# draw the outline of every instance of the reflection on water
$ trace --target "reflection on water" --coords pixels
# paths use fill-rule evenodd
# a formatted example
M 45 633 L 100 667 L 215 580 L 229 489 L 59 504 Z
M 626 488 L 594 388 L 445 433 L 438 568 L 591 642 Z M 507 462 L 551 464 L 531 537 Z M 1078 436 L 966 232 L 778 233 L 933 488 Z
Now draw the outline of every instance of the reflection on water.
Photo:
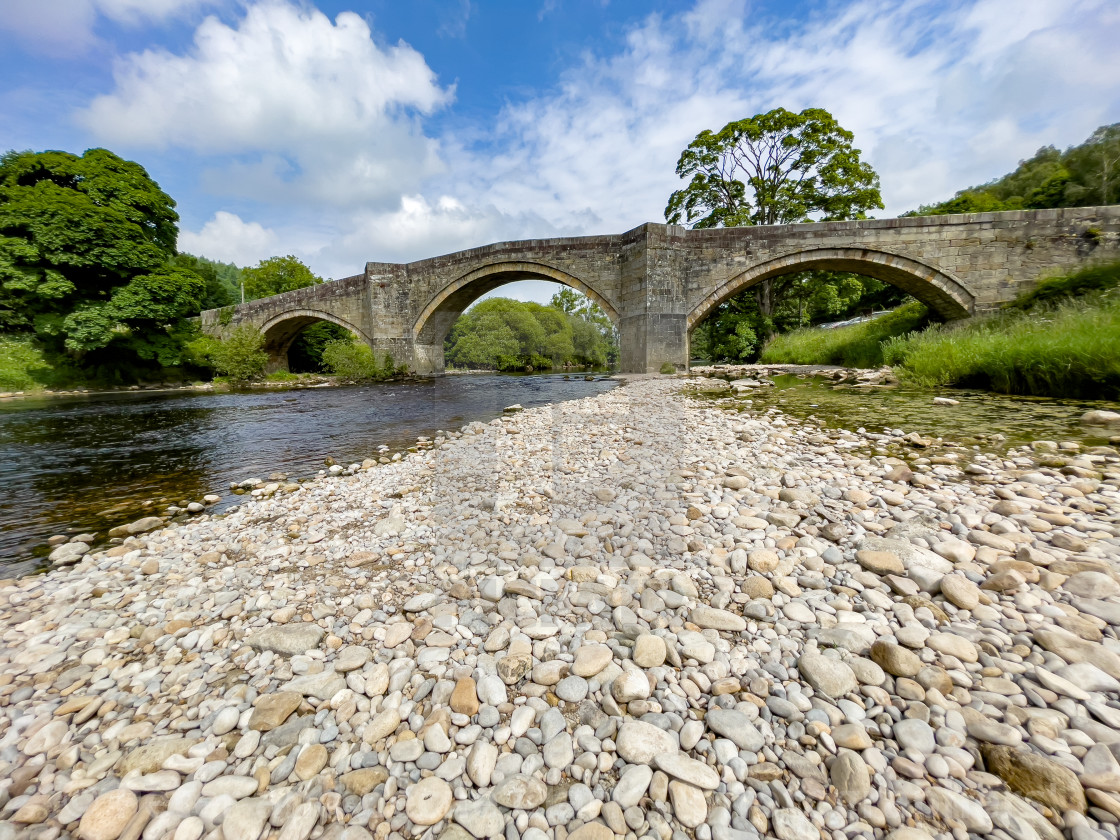
M 753 403 L 754 410 L 772 406 L 798 418 L 815 417 L 829 426 L 855 430 L 862 427 L 875 432 L 890 428 L 1001 451 L 1036 440 L 1075 441 L 1085 445 L 1107 445 L 1109 433 L 1100 427 L 1082 426 L 1079 421 L 1082 414 L 1091 409 L 1117 410 L 1116 404 L 1102 401 L 1066 400 L 1013 396 L 960 389 L 947 389 L 936 393 L 960 401 L 958 406 L 933 405 L 934 392 L 901 386 L 888 388 L 836 386 L 821 378 L 781 375 L 773 378 L 774 387 L 757 389 L 746 395 Z
M 26 560 L 52 534 L 102 530 L 140 516 L 161 511 L 166 504 L 198 499 L 208 492 L 228 493 L 229 482 L 281 471 L 295 477 L 314 474 L 328 455 L 345 464 L 373 456 L 382 444 L 396 450 L 440 429 L 456 429 L 470 421 L 490 419 L 515 402 L 527 407 L 597 394 L 617 384 L 603 379 L 589 383 L 580 376 L 567 380 L 559 374 L 528 376 L 473 375 L 444 377 L 419 383 L 394 383 L 342 388 L 318 388 L 232 393 L 123 393 L 90 397 L 38 398 L 0 403 L 0 565 L 10 564 L 4 574 L 27 570 Z

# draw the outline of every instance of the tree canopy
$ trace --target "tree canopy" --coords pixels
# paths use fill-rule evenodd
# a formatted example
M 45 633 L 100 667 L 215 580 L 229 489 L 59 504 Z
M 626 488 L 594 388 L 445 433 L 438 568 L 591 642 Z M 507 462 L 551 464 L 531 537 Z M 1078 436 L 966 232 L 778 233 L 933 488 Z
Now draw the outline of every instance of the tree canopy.
M 691 179 L 686 187 L 672 193 L 664 213 L 668 222 L 703 228 L 800 223 L 813 219 L 838 220 L 865 218 L 868 210 L 883 207 L 877 175 L 853 145 L 854 137 L 825 109 L 810 108 L 798 113 L 781 108 L 729 123 L 717 132 L 703 130 L 682 153 L 675 169 L 679 177 Z M 814 317 L 838 314 L 871 289 L 867 278 L 837 272 L 811 271 L 765 279 L 748 291 L 722 304 L 694 335 L 693 347 L 709 356 L 737 361 L 753 358 L 765 338 L 779 330 L 803 325 Z
M 827 110 L 812 107 L 797 114 L 781 108 L 729 123 L 717 132 L 703 130 L 681 154 L 675 171 L 680 178 L 692 178 L 687 187 L 672 193 L 664 214 L 669 222 L 701 228 L 801 223 L 816 215 L 825 220 L 864 218 L 867 210 L 883 207 L 878 177 L 872 168 L 860 160 L 860 150 L 853 147 L 854 134 L 842 128 Z
M 104 149 L 91 149 L 80 156 L 60 151 L 7 153 L 0 157 L 0 330 L 11 333 L 32 333 L 46 345 L 77 358 L 108 348 L 163 365 L 177 364 L 185 318 L 198 312 L 207 286 L 190 268 L 172 265 L 178 230 L 175 203 L 139 164 L 125 160 Z
M 1120 202 L 1120 123 L 1098 127 L 1083 144 L 1060 151 L 1052 145 L 1040 148 L 1031 158 L 1021 161 L 1014 171 L 983 185 L 966 188 L 947 201 L 923 206 L 909 215 L 931 215 L 1115 204 Z
M 569 364 L 599 366 L 610 364 L 617 359 L 617 344 L 610 321 L 595 303 L 573 291 L 562 290 L 549 306 L 500 298 L 492 298 L 479 302 L 457 320 L 445 342 L 445 359 L 455 367 L 505 370 L 519 370 L 529 366 L 538 369 Z M 606 325 L 596 318 L 596 312 L 602 315 Z
M 172 265 L 190 270 L 203 279 L 205 290 L 201 305 L 201 310 L 216 309 L 240 302 L 241 269 L 233 264 L 214 261 L 207 258 L 180 252 L 172 261 Z
M 261 261 L 255 267 L 243 269 L 241 273 L 246 301 L 254 300 L 323 283 L 323 279 L 312 272 L 310 268 L 294 256 L 289 255 L 269 258 Z

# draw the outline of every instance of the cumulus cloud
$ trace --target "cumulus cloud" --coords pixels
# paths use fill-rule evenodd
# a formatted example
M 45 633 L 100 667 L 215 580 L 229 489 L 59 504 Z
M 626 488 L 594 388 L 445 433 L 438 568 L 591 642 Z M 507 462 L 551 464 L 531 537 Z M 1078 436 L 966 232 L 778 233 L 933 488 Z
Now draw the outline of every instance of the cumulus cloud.
M 217 5 L 223 0 L 5 0 L 3 12 L 0 16 L 0 29 L 8 30 L 24 41 L 29 48 L 64 55 L 68 51 L 81 51 L 95 40 L 94 29 L 99 16 L 117 23 L 136 26 L 147 23 L 160 23 L 207 6 Z
M 736 0 L 707 0 L 674 17 L 651 16 L 629 32 L 624 49 L 612 55 L 586 56 L 566 73 L 553 93 L 508 106 L 501 117 L 489 184 L 476 183 L 499 209 L 532 206 L 546 219 L 578 225 L 584 218 L 601 230 L 620 230 L 648 220 L 660 220 L 669 194 L 682 185 L 673 172 L 678 154 L 699 131 L 779 106 L 795 111 L 812 105 L 832 110 L 882 177 L 887 213 L 901 212 L 1002 174 L 1045 143 L 1073 144 L 1120 113 L 1120 8 L 1100 0 L 987 0 L 898 4 L 887 0 L 858 0 L 793 27 L 777 27 Z
M 235 27 L 209 17 L 196 30 L 193 47 L 184 55 L 154 49 L 122 59 L 114 71 L 116 90 L 95 100 L 78 118 L 105 142 L 132 148 L 182 148 L 207 156 L 234 156 L 236 162 L 208 172 L 209 184 L 217 191 L 276 201 L 307 201 L 338 206 L 355 203 L 395 206 L 400 196 L 440 169 L 437 142 L 425 136 L 417 119 L 451 101 L 453 90 L 441 86 L 421 55 L 405 43 L 379 47 L 361 16 L 343 12 L 333 22 L 319 11 L 281 3 L 266 3 L 250 7 Z
M 889 215 L 998 176 L 1044 144 L 1071 145 L 1120 114 L 1120 8 L 1108 0 L 917 0 L 864 0 L 815 6 L 811 17 L 795 21 L 771 19 L 742 0 L 701 0 L 682 13 L 650 16 L 631 26 L 618 48 L 578 55 L 553 86 L 514 101 L 483 121 L 448 116 L 444 135 L 432 136 L 425 119 L 452 100 L 453 89 L 441 86 L 422 56 L 406 44 L 383 45 L 360 17 L 343 13 L 333 22 L 313 9 L 274 2 L 249 7 L 236 26 L 206 19 L 185 54 L 151 51 L 127 57 L 116 70 L 116 90 L 92 103 L 81 117 L 105 141 L 133 147 L 182 147 L 194 152 L 209 192 L 253 197 L 257 205 L 239 201 L 240 216 L 220 213 L 182 246 L 212 256 L 253 262 L 273 252 L 296 253 L 329 277 L 353 274 L 368 260 L 409 261 L 504 239 L 619 232 L 646 221 L 660 221 L 669 194 L 682 185 L 673 172 L 679 153 L 699 131 L 779 106 L 794 110 L 815 106 L 833 111 L 880 174 Z
M 198 231 L 181 230 L 178 241 L 179 251 L 204 256 L 217 261 L 228 262 L 243 266 L 254 265 L 263 259 L 276 255 L 282 240 L 275 231 L 256 222 L 246 222 L 237 215 L 226 211 L 219 211 Z

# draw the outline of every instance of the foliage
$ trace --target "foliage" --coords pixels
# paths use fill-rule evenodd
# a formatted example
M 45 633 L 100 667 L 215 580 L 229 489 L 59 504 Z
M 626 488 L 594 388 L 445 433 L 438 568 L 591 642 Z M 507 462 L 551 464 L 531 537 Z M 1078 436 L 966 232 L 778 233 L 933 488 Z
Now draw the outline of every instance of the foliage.
M 617 358 L 617 343 L 611 321 L 594 302 L 572 291 L 573 296 L 558 294 L 550 306 L 498 298 L 481 301 L 461 316 L 452 328 L 445 343 L 445 358 L 454 367 L 515 370 L 531 367 L 538 369 L 569 364 L 602 366 Z
M 379 364 L 373 351 L 369 346 L 350 339 L 332 341 L 325 346 L 322 355 L 323 364 L 330 372 L 349 379 L 364 380 L 384 380 L 401 371 L 396 368 L 391 355 L 386 354 L 383 363 Z
M 676 366 L 670 362 L 664 362 L 660 367 L 659 372 L 663 375 L 668 375 L 675 374 L 677 370 Z
M 19 391 L 34 390 L 44 386 L 43 375 L 49 370 L 49 366 L 40 348 L 36 347 L 29 336 L 8 337 L 0 336 L 0 391 Z
M 867 210 L 883 207 L 877 173 L 860 159 L 860 150 L 853 146 L 854 135 L 840 126 L 827 110 L 812 107 L 796 114 L 781 108 L 729 123 L 718 132 L 702 131 L 680 156 L 675 172 L 682 178 L 692 178 L 686 188 L 673 192 L 665 209 L 666 221 L 702 228 L 799 223 L 812 219 L 835 220 L 866 218 Z M 742 300 L 717 313 L 717 323 L 706 328 L 698 343 L 713 358 L 747 359 L 757 350 L 757 335 L 769 336 L 782 327 L 778 316 L 789 314 L 789 298 L 797 302 L 797 326 L 801 326 L 805 305 L 816 298 L 819 307 L 839 307 L 850 298 L 852 283 L 833 272 L 809 272 L 792 276 L 765 278 L 740 296 L 753 296 L 754 307 Z
M 171 265 L 192 271 L 204 281 L 205 289 L 201 303 L 201 310 L 220 309 L 240 302 L 241 269 L 232 264 L 213 261 L 203 257 L 181 253 L 172 258 Z
M 137 165 L 103 149 L 92 149 L 79 156 L 63 152 L 10 152 L 0 157 L 0 332 L 34 335 L 50 364 L 63 366 L 63 356 L 79 362 L 89 376 L 109 382 L 155 373 L 181 363 L 182 345 L 191 332 L 186 319 L 200 310 L 207 284 L 187 264 L 174 262 L 178 218 L 173 200 Z
M 773 279 L 780 303 L 770 319 L 763 317 L 756 300 L 749 290 L 734 296 L 721 304 L 694 330 L 691 340 L 692 356 L 708 361 L 740 363 L 756 360 L 764 342 L 763 336 L 783 333 L 826 321 L 842 319 L 878 308 L 896 306 L 910 298 L 900 289 L 869 277 L 842 272 L 814 271 L 780 276 Z
M 291 371 L 297 373 L 313 373 L 324 372 L 328 369 L 323 360 L 323 353 L 327 345 L 336 341 L 353 341 L 354 337 L 348 330 L 331 322 L 321 321 L 304 328 L 288 348 L 288 366 Z
M 1030 158 L 1021 162 L 1014 171 L 989 183 L 960 191 L 952 199 L 932 205 L 924 205 L 910 215 L 936 215 L 1026 209 L 1035 209 L 1120 203 L 1120 123 L 1100 127 L 1082 144 L 1062 152 L 1053 146 L 1042 147 Z
M 850 367 L 878 367 L 884 364 L 883 344 L 892 337 L 908 334 L 928 324 L 930 315 L 926 307 L 916 301 L 912 301 L 888 314 L 872 320 L 848 326 L 829 329 L 814 328 L 797 330 L 777 336 L 768 343 L 762 351 L 761 360 L 766 363 L 823 365 L 832 364 Z
M 217 341 L 208 337 L 191 342 L 190 349 L 202 361 L 206 361 L 220 374 L 236 382 L 243 382 L 262 378 L 268 361 L 268 355 L 264 348 L 264 336 L 255 327 L 244 325 L 236 328 L 225 340 Z
M 748 295 L 738 295 L 723 303 L 694 330 L 691 341 L 691 350 L 694 357 L 714 362 L 730 362 L 734 363 L 752 361 L 756 356 L 761 343 L 757 335 L 764 330 L 764 320 L 759 312 L 754 298 Z
M 241 273 L 246 301 L 254 300 L 323 283 L 323 279 L 315 274 L 302 262 L 294 256 L 273 257 L 262 261 L 255 267 L 242 269 Z
M 1021 295 L 1009 304 L 1007 308 L 1028 311 L 1040 305 L 1051 304 L 1063 299 L 1077 297 L 1120 287 L 1120 261 L 1113 261 L 1089 266 L 1073 274 L 1054 277 L 1043 280 L 1034 289 Z
M 613 367 L 617 365 L 619 337 L 616 325 L 596 301 L 568 287 L 563 287 L 552 296 L 549 305 L 572 316 L 573 346 L 576 358 L 586 360 L 589 365 L 600 367 Z
M 192 272 L 181 268 L 166 268 L 162 272 L 134 277 L 128 284 L 114 289 L 107 301 L 82 303 L 61 320 L 60 332 L 65 336 L 64 347 L 79 356 L 107 348 L 112 344 L 114 353 L 125 348 L 144 361 L 152 361 L 166 368 L 181 364 L 182 339 L 191 331 L 186 318 L 197 311 L 205 288 L 202 279 Z
M 905 381 L 929 387 L 952 385 L 985 388 L 1007 393 L 1116 400 L 1120 397 L 1120 297 L 1115 290 L 1035 307 L 1030 313 L 1012 309 L 996 316 L 928 329 L 923 332 L 889 340 L 884 347 L 885 358 Z
M 796 114 L 779 107 L 767 113 L 728 123 L 720 132 L 702 131 L 681 155 L 675 172 L 682 178 L 693 178 L 687 188 L 673 192 L 665 211 L 667 221 L 701 228 L 798 223 L 817 213 L 825 220 L 862 218 L 868 209 L 883 207 L 877 174 L 860 159 L 860 151 L 852 146 L 854 135 L 841 127 L 827 110 L 812 107 Z

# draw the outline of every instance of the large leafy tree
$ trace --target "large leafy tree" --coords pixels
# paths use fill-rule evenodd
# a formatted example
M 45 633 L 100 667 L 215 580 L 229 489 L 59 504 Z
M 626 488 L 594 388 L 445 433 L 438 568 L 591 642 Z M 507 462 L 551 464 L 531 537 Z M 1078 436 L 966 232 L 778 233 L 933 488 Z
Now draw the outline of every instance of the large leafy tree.
M 838 220 L 865 218 L 868 210 L 883 207 L 877 173 L 860 158 L 860 150 L 853 146 L 854 135 L 840 126 L 833 116 L 825 109 L 811 108 L 795 113 L 781 108 L 729 123 L 717 132 L 703 130 L 680 156 L 675 172 L 682 178 L 690 178 L 688 186 L 671 194 L 665 213 L 668 222 L 702 228 L 799 223 L 813 219 Z M 783 301 L 783 292 L 793 285 L 770 278 L 757 284 L 753 291 L 759 313 L 757 326 L 764 334 L 773 331 L 772 319 Z
M 178 218 L 173 200 L 151 179 L 143 167 L 103 149 L 92 149 L 79 156 L 64 152 L 10 152 L 0 157 L 0 331 L 32 333 L 49 347 L 81 359 L 95 350 L 124 363 L 123 352 L 162 365 L 177 365 L 187 316 L 197 313 L 206 287 L 204 281 L 187 268 L 168 265 L 175 254 Z
M 883 207 L 877 173 L 860 159 L 860 150 L 853 147 L 854 134 L 842 128 L 827 110 L 812 107 L 796 114 L 781 108 L 730 123 L 717 132 L 703 130 L 682 153 L 675 172 L 682 178 L 692 178 L 687 187 L 672 194 L 665 212 L 668 221 L 703 228 L 726 226 L 785 224 L 803 222 L 815 214 L 824 220 L 863 218 L 868 209 Z
M 323 279 L 312 272 L 310 268 L 293 255 L 273 257 L 263 260 L 255 267 L 243 269 L 241 273 L 246 300 L 254 300 L 323 283 Z
M 500 298 L 491 298 L 478 303 L 456 321 L 445 342 L 445 357 L 450 364 L 460 367 L 511 370 L 527 367 L 546 368 L 567 363 L 583 365 L 605 365 L 618 353 L 595 322 L 555 305 L 546 306 Z M 574 309 L 581 309 L 583 297 L 574 292 L 572 299 L 560 298 Z
M 596 366 L 613 365 L 617 363 L 619 338 L 616 325 L 599 305 L 592 299 L 565 285 L 557 291 L 550 300 L 549 306 L 560 310 L 573 317 L 573 340 L 577 356 Z

